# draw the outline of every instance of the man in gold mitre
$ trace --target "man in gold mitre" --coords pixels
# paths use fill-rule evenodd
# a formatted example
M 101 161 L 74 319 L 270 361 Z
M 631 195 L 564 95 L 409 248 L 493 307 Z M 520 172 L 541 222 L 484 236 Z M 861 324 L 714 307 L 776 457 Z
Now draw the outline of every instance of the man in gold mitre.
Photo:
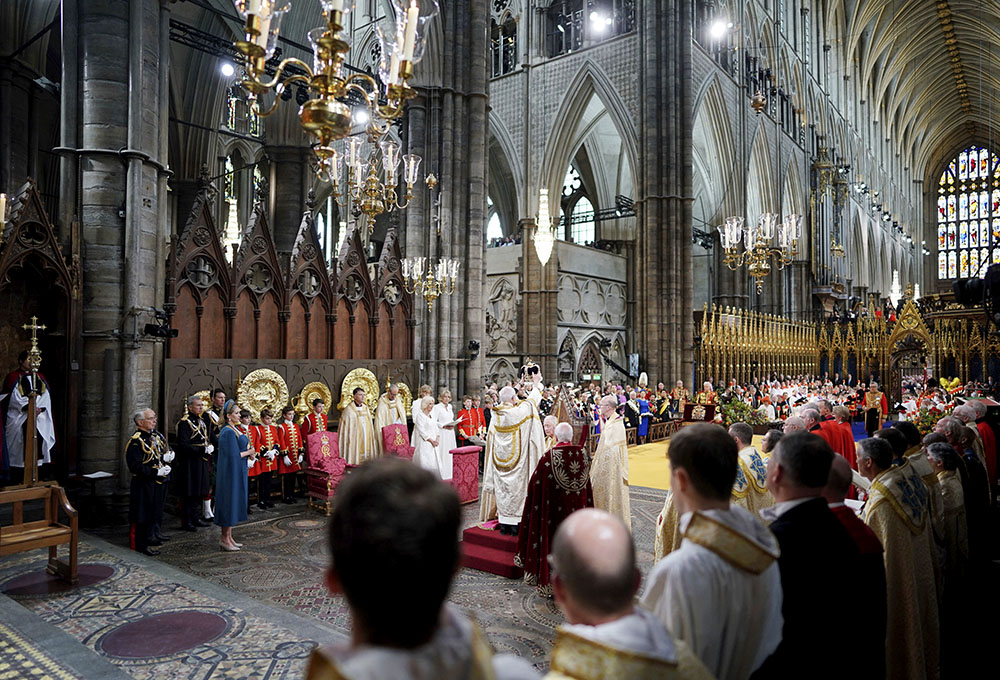
M 500 403 L 493 408 L 493 415 L 487 435 L 486 456 L 480 512 L 480 521 L 488 521 L 495 517 L 499 520 L 501 534 L 517 535 L 530 478 L 544 451 L 544 433 L 537 409 L 531 398 L 518 402 L 516 390 L 507 385 L 499 391 Z

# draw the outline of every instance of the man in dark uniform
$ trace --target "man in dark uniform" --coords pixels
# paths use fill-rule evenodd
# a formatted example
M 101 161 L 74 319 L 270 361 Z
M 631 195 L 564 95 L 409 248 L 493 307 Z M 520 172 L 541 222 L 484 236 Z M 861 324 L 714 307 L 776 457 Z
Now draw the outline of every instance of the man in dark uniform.
M 149 548 L 149 543 L 158 512 L 162 513 L 162 504 L 157 510 L 157 500 L 160 495 L 157 487 L 164 486 L 172 468 L 163 459 L 166 449 L 158 438 L 154 436 L 153 431 L 156 421 L 156 414 L 150 409 L 144 409 L 136 412 L 133 416 L 137 429 L 128 442 L 125 454 L 127 466 L 132 474 L 130 493 L 131 548 L 143 554 L 153 556 L 160 554 Z
M 210 526 L 201 517 L 199 505 L 209 491 L 210 461 L 214 448 L 210 441 L 207 427 L 202 417 L 203 401 L 195 395 L 189 398 L 187 404 L 188 410 L 178 423 L 175 443 L 179 457 L 178 461 L 177 494 L 181 501 L 181 530 L 193 532 L 199 527 Z
M 223 413 L 223 408 L 226 401 L 225 389 L 217 388 L 212 391 L 212 400 L 211 405 L 202 415 L 206 425 L 210 445 L 212 446 L 210 470 L 209 475 L 209 487 L 203 499 L 202 514 L 206 520 L 214 519 L 211 494 L 214 486 L 217 457 L 218 439 L 222 428 L 226 425 Z
M 155 513 L 153 525 L 150 532 L 149 546 L 159 546 L 171 539 L 162 532 L 163 512 L 169 487 L 170 477 L 165 477 L 162 484 L 157 484 L 155 491 L 154 503 Z M 154 412 L 152 424 L 153 428 L 151 432 L 154 447 L 164 464 L 171 469 L 176 455 L 170 448 L 165 436 L 156 429 L 157 418 Z

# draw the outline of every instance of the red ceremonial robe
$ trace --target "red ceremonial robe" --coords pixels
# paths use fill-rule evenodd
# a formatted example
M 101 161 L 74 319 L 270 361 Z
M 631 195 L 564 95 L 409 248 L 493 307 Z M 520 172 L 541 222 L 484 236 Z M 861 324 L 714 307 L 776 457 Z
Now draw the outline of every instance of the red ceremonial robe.
M 537 587 L 539 594 L 546 595 L 551 594 L 548 559 L 551 541 L 560 523 L 574 511 L 587 507 L 593 507 L 593 495 L 590 480 L 590 456 L 583 447 L 569 444 L 558 444 L 543 455 L 530 479 L 522 520 L 520 526 L 515 563 L 524 568 L 526 582 Z
M 254 428 L 256 433 L 256 437 L 254 445 L 258 453 L 258 461 L 257 465 L 260 473 L 273 471 L 277 469 L 279 455 L 272 461 L 268 460 L 263 454 L 270 450 L 277 443 L 280 449 L 282 447 L 281 438 L 278 428 L 273 425 L 259 425 Z
M 857 468 L 856 444 L 854 440 L 852 427 L 850 422 L 837 423 L 837 425 L 842 431 L 842 436 L 845 442 L 845 451 L 844 455 L 853 469 Z
M 988 476 L 991 487 L 995 486 L 997 470 L 997 462 L 996 439 L 995 435 L 989 424 L 984 421 L 977 420 L 976 425 L 982 439 L 984 448 L 985 460 Z
M 240 425 L 240 430 L 247 436 L 250 443 L 250 447 L 253 451 L 258 452 L 260 448 L 259 444 L 257 427 L 244 426 Z M 254 477 L 260 474 L 261 470 L 260 465 L 260 458 L 258 457 L 253 466 L 248 468 L 248 477 Z

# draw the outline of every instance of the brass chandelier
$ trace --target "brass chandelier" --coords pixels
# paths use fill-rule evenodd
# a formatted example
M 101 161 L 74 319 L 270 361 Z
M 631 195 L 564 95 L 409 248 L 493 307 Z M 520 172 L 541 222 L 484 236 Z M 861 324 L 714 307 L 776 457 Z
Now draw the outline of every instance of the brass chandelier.
M 253 104 L 263 118 L 275 112 L 285 90 L 296 83 L 307 86 L 311 97 L 298 109 L 301 126 L 314 138 L 315 173 L 321 181 L 332 183 L 334 195 L 342 206 L 352 201 L 357 212 L 367 215 L 372 230 L 374 216 L 407 206 L 418 178 L 420 157 L 413 154 L 401 156 L 398 145 L 387 136 L 391 123 L 402 115 L 405 102 L 417 95 L 409 83 L 414 65 L 423 58 L 431 19 L 440 11 L 436 0 L 392 0 L 395 19 L 377 30 L 381 53 L 378 81 L 366 73 L 345 74 L 345 58 L 350 46 L 343 32 L 346 17 L 353 8 L 353 0 L 320 0 L 324 24 L 307 33 L 314 52 L 312 65 L 293 57 L 283 59 L 268 80 L 266 62 L 274 55 L 283 18 L 291 8 L 289 0 L 234 0 L 234 5 L 245 22 L 243 39 L 235 42 L 236 49 L 245 57 L 243 87 L 249 92 Z M 342 152 L 333 144 L 351 136 L 353 122 L 351 101 L 360 102 L 366 114 L 365 139 L 350 138 Z M 398 171 L 401 160 L 406 191 L 402 200 L 397 195 Z M 259 98 L 273 90 L 274 104 L 262 109 Z M 432 173 L 424 179 L 431 190 L 438 182 Z M 348 171 L 346 186 L 340 187 L 344 165 Z M 364 142 L 370 146 L 369 158 L 364 159 Z
M 750 276 L 754 278 L 758 295 L 763 289 L 763 279 L 770 273 L 772 257 L 779 271 L 792 262 L 797 253 L 797 242 L 801 235 L 801 215 L 788 215 L 782 220 L 778 215 L 771 213 L 762 213 L 756 225 L 745 225 L 744 217 L 732 216 L 727 218 L 725 224 L 718 227 L 725 255 L 723 261 L 731 271 L 735 271 L 740 267 L 746 265 Z M 740 252 L 741 241 L 744 251 Z
M 458 273 L 460 266 L 460 261 L 455 258 L 441 258 L 433 270 L 426 257 L 407 257 L 402 260 L 402 271 L 404 279 L 404 288 L 408 294 L 420 293 L 426 302 L 428 311 L 431 311 L 435 300 L 443 294 L 450 295 L 454 293 Z

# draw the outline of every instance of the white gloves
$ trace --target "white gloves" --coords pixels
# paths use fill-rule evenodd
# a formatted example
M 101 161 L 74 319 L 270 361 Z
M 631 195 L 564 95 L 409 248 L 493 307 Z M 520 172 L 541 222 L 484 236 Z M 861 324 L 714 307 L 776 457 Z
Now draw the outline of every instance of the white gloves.
M 170 474 L 171 470 L 171 466 L 165 465 L 157 469 L 157 475 L 160 477 L 164 477 Z
M 265 456 L 269 461 L 273 461 L 275 459 L 277 455 L 276 451 L 272 450 L 266 453 Z
M 278 444 L 274 444 L 272 447 L 272 451 L 276 453 L 280 451 L 280 448 Z
M 214 445 L 208 444 L 205 449 L 206 453 L 210 454 L 214 452 Z
M 172 450 L 168 450 L 168 452 L 163 456 L 163 460 L 168 463 L 172 462 L 175 458 L 175 452 Z
M 255 462 L 252 458 L 248 458 L 247 461 L 248 469 L 252 469 L 254 466 Z
M 300 452 L 298 456 L 297 462 L 300 464 L 303 462 L 303 458 L 304 458 L 303 454 Z
M 292 462 L 288 455 L 287 454 L 283 457 L 282 461 L 286 467 L 288 467 L 292 466 Z

